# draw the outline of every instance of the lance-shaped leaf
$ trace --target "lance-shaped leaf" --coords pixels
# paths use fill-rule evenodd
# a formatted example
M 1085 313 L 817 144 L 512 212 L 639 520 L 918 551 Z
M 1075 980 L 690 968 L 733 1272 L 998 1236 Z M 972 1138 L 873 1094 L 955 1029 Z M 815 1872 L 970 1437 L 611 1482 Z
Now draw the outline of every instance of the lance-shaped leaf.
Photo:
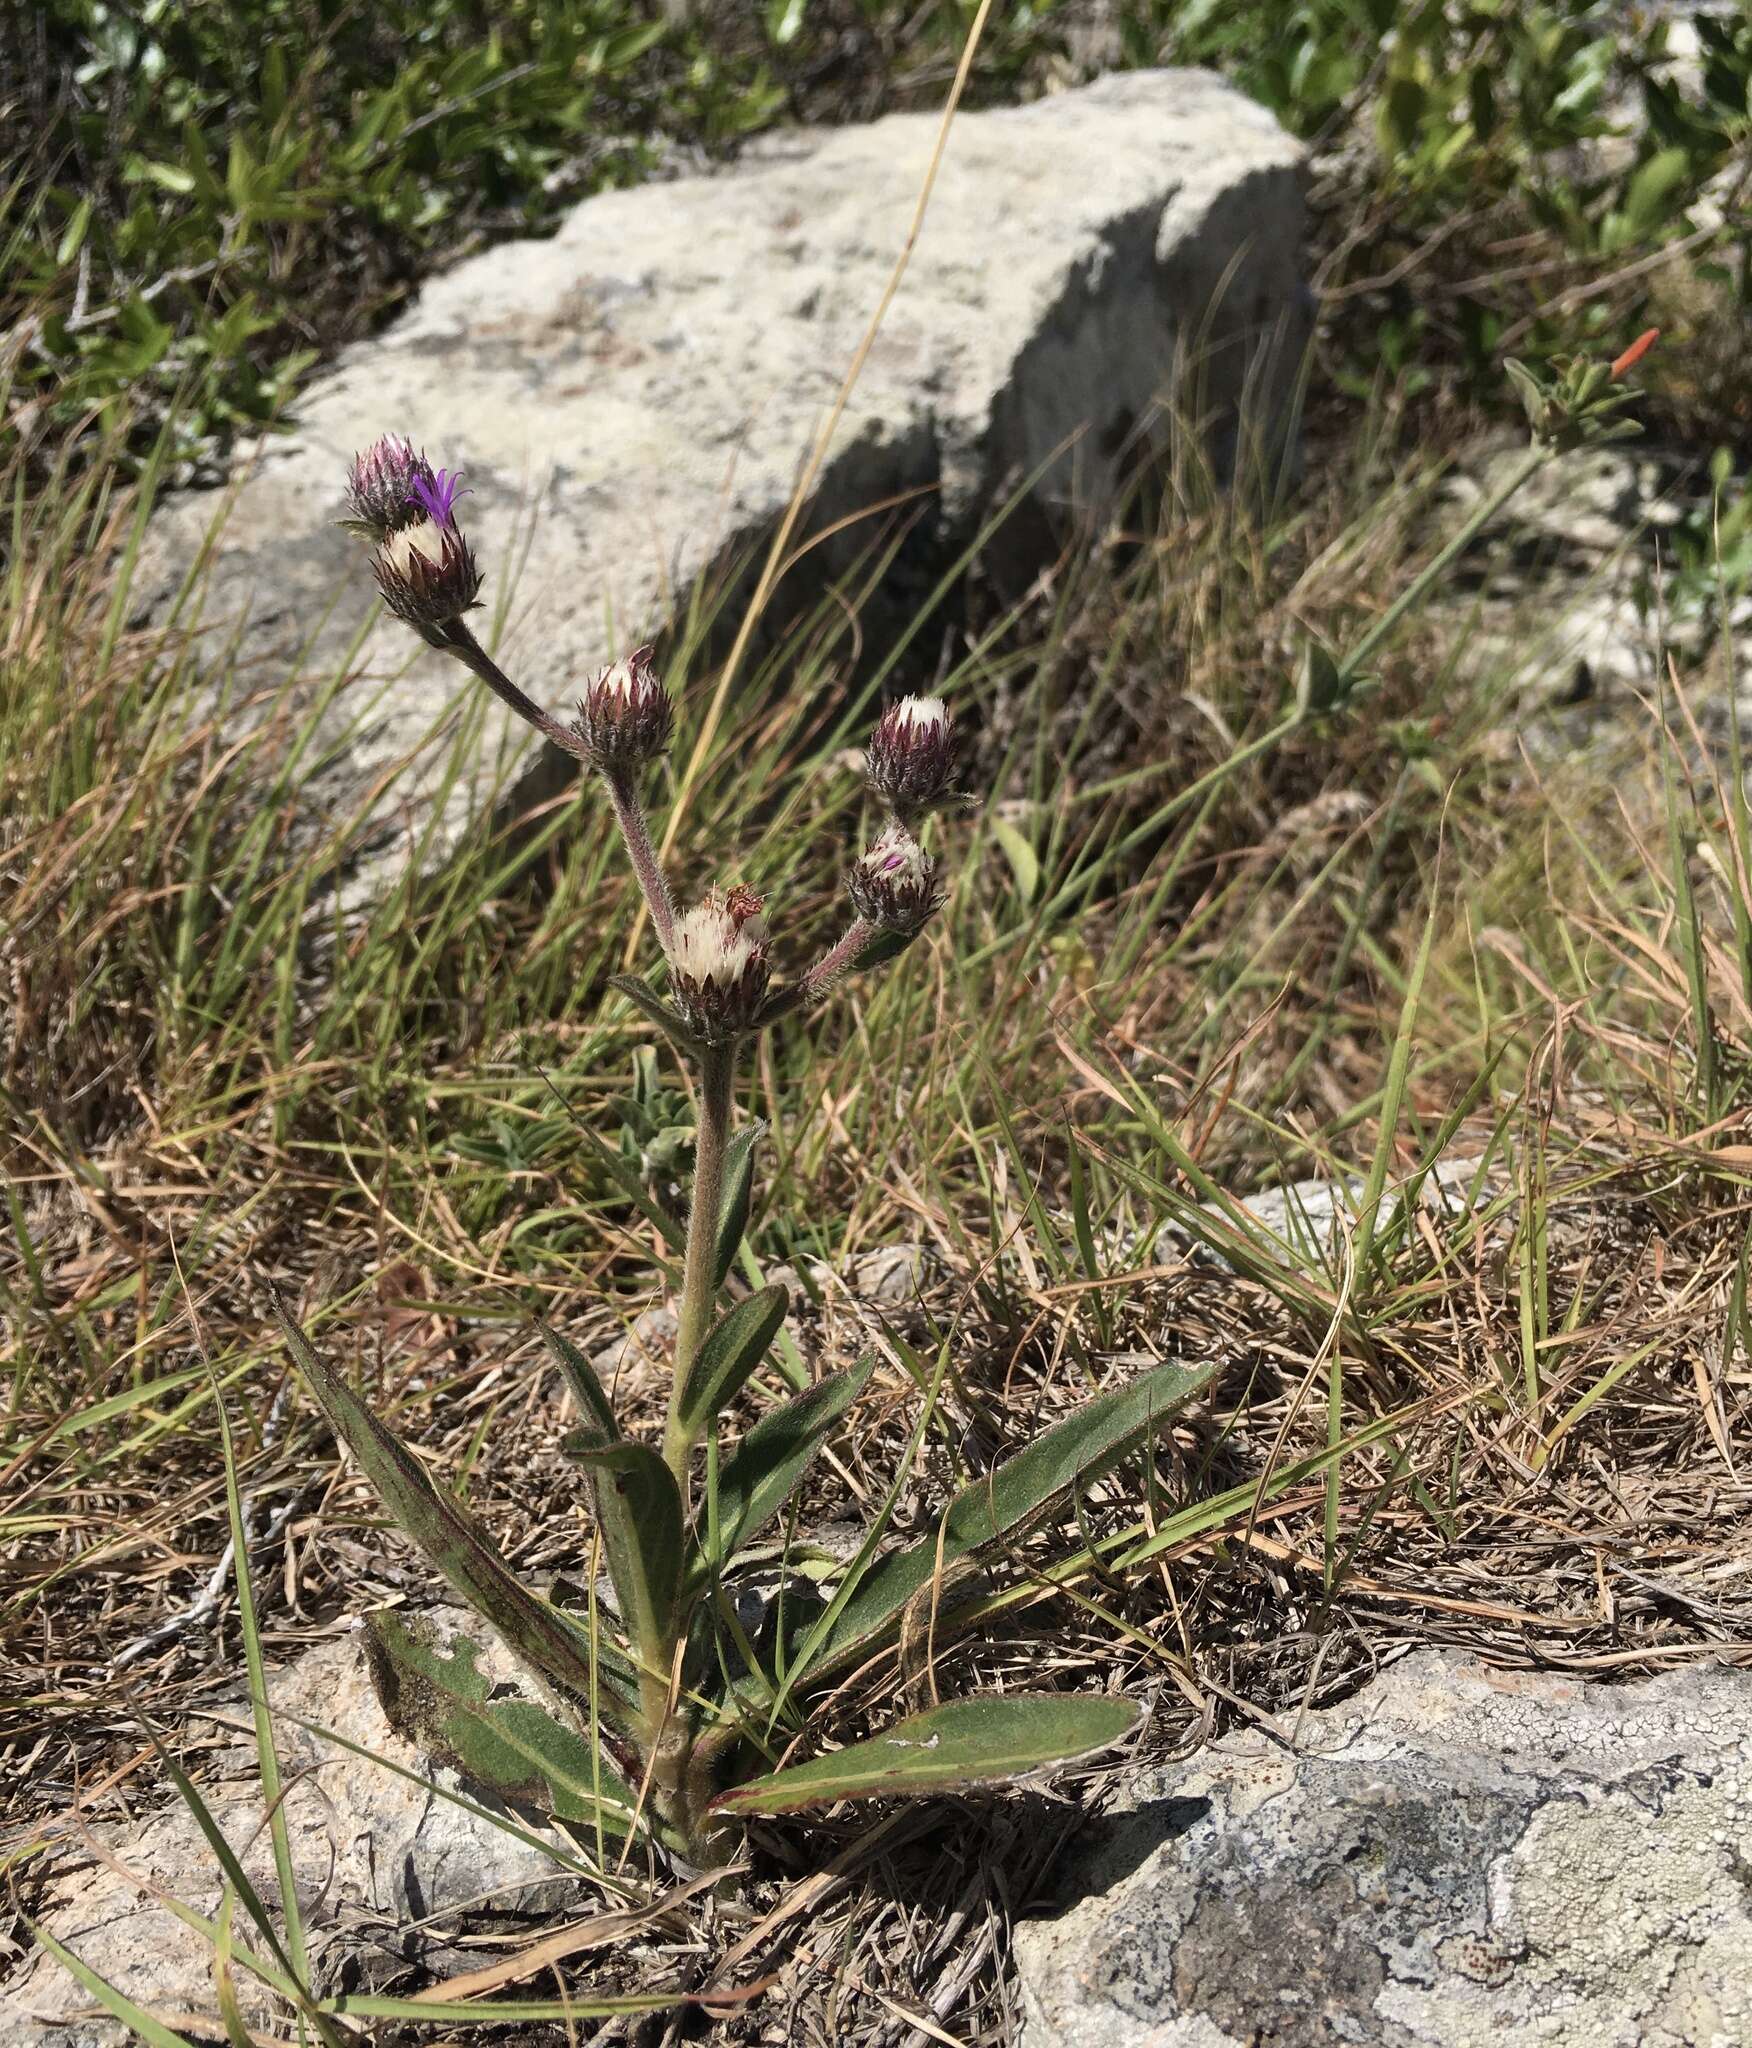
M 589 1472 L 610 1576 L 628 1632 L 648 1665 L 667 1665 L 682 1561 L 683 1509 L 677 1481 L 661 1457 L 650 1446 L 628 1441 L 604 1444 L 593 1441 L 585 1430 L 565 1438 L 562 1448 Z
M 783 1321 L 789 1305 L 788 1289 L 775 1282 L 732 1306 L 710 1332 L 688 1372 L 678 1409 L 678 1421 L 694 1441 L 726 1408 L 764 1356 Z
M 699 1041 L 676 1012 L 665 1004 L 652 986 L 641 977 L 629 975 L 609 976 L 609 985 L 627 997 L 667 1036 L 679 1052 L 695 1057 L 701 1049 Z
M 534 1702 L 518 1698 L 490 1699 L 490 1679 L 477 1668 L 478 1646 L 460 1636 L 441 1650 L 433 1630 L 392 1612 L 367 1616 L 367 1654 L 373 1685 L 391 1727 L 430 1756 L 504 1796 L 520 1799 L 563 1819 L 601 1825 L 615 1834 L 630 1833 L 638 1801 L 635 1793 L 579 1730 L 568 1727 Z
M 757 1119 L 738 1132 L 726 1148 L 723 1169 L 723 1191 L 714 1260 L 714 1286 L 721 1288 L 735 1259 L 745 1233 L 750 1210 L 754 1151 L 766 1125 Z
M 556 1610 L 523 1587 L 458 1503 L 440 1494 L 417 1459 L 320 1358 L 276 1295 L 273 1306 L 289 1348 L 339 1438 L 348 1445 L 397 1522 L 457 1593 L 498 1629 L 515 1650 L 548 1678 L 576 1695 L 590 1696 L 593 1680 L 591 1648 Z M 603 1714 L 618 1714 L 625 1724 L 627 1702 L 610 1663 L 596 1660 Z
M 716 1494 L 715 1545 L 702 1541 L 690 1574 L 690 1591 L 727 1566 L 738 1551 L 779 1511 L 830 1434 L 871 1377 L 874 1361 L 867 1359 L 817 1384 L 806 1393 L 763 1417 L 747 1434 L 719 1471 Z
M 849 1661 L 897 1620 L 909 1601 L 938 1571 L 1030 1523 L 1065 1497 L 1075 1484 L 1090 1484 L 1147 1437 L 1164 1426 L 1191 1395 L 1207 1382 L 1215 1368 L 1165 1364 L 1083 1405 L 998 1467 L 957 1494 L 937 1523 L 918 1540 L 875 1561 L 844 1605 L 811 1666 L 812 1680 Z
M 1000 1784 L 1110 1748 L 1135 1730 L 1143 1710 L 1133 1701 L 1101 1696 L 1033 1694 L 973 1698 L 951 1702 L 899 1722 L 883 1734 L 731 1788 L 712 1801 L 712 1812 L 737 1815 L 780 1815 L 848 1800 L 927 1796 Z
M 606 1390 L 589 1359 L 563 1335 L 545 1323 L 538 1322 L 537 1326 L 551 1354 L 564 1372 L 583 1419 L 581 1427 L 594 1442 L 610 1443 L 620 1440 L 621 1432 Z

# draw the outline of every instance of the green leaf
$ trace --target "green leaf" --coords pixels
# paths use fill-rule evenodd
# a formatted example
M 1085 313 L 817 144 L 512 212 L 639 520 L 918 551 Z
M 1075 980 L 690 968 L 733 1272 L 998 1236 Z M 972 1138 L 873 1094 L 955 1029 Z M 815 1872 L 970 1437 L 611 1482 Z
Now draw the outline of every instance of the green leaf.
M 694 1585 L 727 1566 L 739 1550 L 778 1512 L 841 1417 L 869 1381 L 875 1361 L 868 1359 L 817 1384 L 805 1394 L 766 1415 L 746 1434 L 717 1476 L 716 1548 L 702 1547 L 689 1578 Z
M 594 1501 L 609 1572 L 626 1626 L 648 1667 L 667 1670 L 683 1551 L 683 1508 L 676 1479 L 658 1453 L 647 1445 L 626 1441 L 602 1444 L 581 1430 L 565 1439 L 562 1448 L 591 1474 Z
M 626 996 L 653 1022 L 662 1030 L 678 1050 L 692 1056 L 700 1051 L 700 1042 L 674 1010 L 664 1003 L 649 983 L 639 977 L 627 975 L 609 976 L 609 985 Z
M 1134 1701 L 1098 1696 L 1032 1694 L 967 1699 L 951 1702 L 901 1721 L 881 1735 L 727 1790 L 712 1802 L 711 1811 L 740 1815 L 779 1815 L 847 1800 L 887 1797 L 919 1797 L 999 1784 L 1112 1747 L 1135 1729 L 1143 1711 Z
M 820 1647 L 821 1661 L 812 1667 L 812 1679 L 859 1654 L 869 1642 L 897 1620 L 910 1598 L 944 1568 L 1049 1510 L 1076 1485 L 1091 1483 L 1131 1450 L 1166 1425 L 1181 1406 L 1211 1378 L 1215 1366 L 1188 1367 L 1166 1364 L 1085 1404 L 954 1498 L 937 1524 L 915 1542 L 876 1561 L 850 1598 Z
M 589 1359 L 558 1331 L 538 1320 L 537 1326 L 551 1354 L 564 1372 L 584 1419 L 581 1428 L 592 1433 L 594 1440 L 601 1443 L 611 1443 L 619 1440 L 622 1435 L 606 1390 Z
M 88 194 L 80 199 L 58 243 L 55 256 L 57 266 L 64 267 L 72 262 L 85 238 L 92 215 L 92 197 Z
M 1630 179 L 1619 218 L 1625 222 L 1624 242 L 1643 240 L 1680 208 L 1670 202 L 1688 174 L 1690 158 L 1683 148 L 1668 148 L 1651 156 Z
M 786 1286 L 774 1282 L 732 1306 L 711 1331 L 690 1368 L 678 1408 L 678 1421 L 694 1440 L 723 1412 L 764 1356 L 785 1317 L 790 1302 Z
M 503 1796 L 530 1802 L 562 1819 L 588 1823 L 623 1836 L 631 1831 L 637 1796 L 578 1729 L 568 1728 L 538 1705 L 523 1699 L 491 1700 L 488 1676 L 477 1669 L 478 1646 L 460 1636 L 440 1650 L 433 1630 L 389 1611 L 367 1616 L 367 1657 L 374 1689 L 393 1729 L 428 1755 Z
M 723 1193 L 714 1259 L 714 1288 L 723 1286 L 745 1234 L 751 1203 L 753 1156 L 756 1145 L 766 1126 L 756 1119 L 737 1134 L 726 1148 L 723 1173 Z
M 1019 897 L 1024 905 L 1031 905 L 1038 894 L 1041 877 L 1040 861 L 1034 847 L 1027 837 L 1011 823 L 993 815 L 987 821 L 1011 868 Z
M 611 1668 L 598 1658 L 594 1671 L 591 1649 L 556 1610 L 523 1587 L 457 1503 L 439 1494 L 419 1462 L 320 1358 L 274 1292 L 273 1307 L 290 1351 L 338 1436 L 348 1445 L 395 1519 L 457 1593 L 496 1628 L 517 1652 L 552 1680 L 584 1698 L 591 1696 L 594 1680 L 611 1677 Z M 603 1684 L 599 1692 L 605 1712 L 619 1707 L 624 1721 L 624 1701 Z

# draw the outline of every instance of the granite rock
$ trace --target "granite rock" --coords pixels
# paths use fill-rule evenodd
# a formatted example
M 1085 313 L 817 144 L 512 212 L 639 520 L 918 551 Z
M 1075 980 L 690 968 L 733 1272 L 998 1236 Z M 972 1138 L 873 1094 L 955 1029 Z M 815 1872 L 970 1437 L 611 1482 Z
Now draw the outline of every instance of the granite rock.
M 383 848 L 375 887 L 394 877 L 428 818 L 446 752 L 433 735 L 465 696 L 486 718 L 471 772 L 449 787 L 422 858 L 439 858 L 483 801 L 526 797 L 562 772 L 557 754 L 536 766 L 530 732 L 469 678 L 379 612 L 361 544 L 334 527 L 348 458 L 390 428 L 467 475 L 464 519 L 488 575 L 486 623 L 505 605 L 500 658 L 535 696 L 560 711 L 594 668 L 682 613 L 698 591 L 731 589 L 782 512 L 907 235 L 938 122 L 910 114 L 760 150 L 740 169 L 592 196 L 549 239 L 501 245 L 430 281 L 410 311 L 310 386 L 291 436 L 272 440 L 227 491 L 174 495 L 152 520 L 136 585 L 144 617 L 161 617 L 205 547 L 195 615 L 237 679 L 237 700 L 319 713 L 304 794 L 313 819 L 363 812 Z M 1019 108 L 960 116 L 921 237 L 825 463 L 804 530 L 833 537 L 806 552 L 780 591 L 779 618 L 799 612 L 882 530 L 876 507 L 910 492 L 898 618 L 1021 482 L 1033 483 L 998 545 L 1010 571 L 1025 573 L 1064 513 L 1100 508 L 1140 446 L 1182 361 L 1196 356 L 1214 435 L 1232 435 L 1246 379 L 1258 418 L 1287 402 L 1308 323 L 1298 148 L 1265 111 L 1209 73 L 1159 70 L 1120 75 Z
M 1060 1873 L 1060 1911 L 1023 1921 L 1015 1935 L 1029 2048 L 1321 2048 L 1733 2048 L 1752 2039 L 1752 1672 L 1703 1663 L 1625 1687 L 1492 1668 L 1461 1653 L 1426 1651 L 1407 1656 L 1347 1703 L 1302 1717 L 1293 1752 L 1254 1732 L 1233 1735 L 1132 1786 Z

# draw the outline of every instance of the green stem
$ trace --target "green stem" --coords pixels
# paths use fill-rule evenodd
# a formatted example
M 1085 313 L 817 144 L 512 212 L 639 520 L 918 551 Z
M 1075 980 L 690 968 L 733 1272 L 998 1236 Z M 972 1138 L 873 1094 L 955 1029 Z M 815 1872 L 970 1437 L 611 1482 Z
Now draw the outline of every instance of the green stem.
M 695 1440 L 680 1419 L 682 1396 L 694 1363 L 710 1331 L 717 1290 L 714 1269 L 722 1203 L 724 1162 L 732 1111 L 735 1047 L 733 1043 L 704 1047 L 701 1057 L 700 1103 L 691 1204 L 686 1243 L 676 1351 L 663 1454 L 687 1500 L 688 1467 Z

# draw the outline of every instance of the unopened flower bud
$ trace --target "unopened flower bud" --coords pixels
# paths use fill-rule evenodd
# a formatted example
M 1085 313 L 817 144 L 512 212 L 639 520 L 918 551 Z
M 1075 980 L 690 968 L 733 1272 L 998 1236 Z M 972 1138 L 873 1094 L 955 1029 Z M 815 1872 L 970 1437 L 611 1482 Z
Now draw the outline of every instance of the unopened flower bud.
M 346 497 L 350 516 L 340 523 L 350 530 L 380 542 L 397 530 L 420 523 L 429 515 L 414 491 L 417 483 L 434 484 L 434 470 L 404 436 L 386 434 L 363 453 L 356 455 L 349 470 Z
M 668 948 L 671 997 L 684 1022 L 702 1040 L 712 1045 L 726 1042 L 752 1027 L 765 1001 L 769 985 L 769 942 L 759 897 L 743 887 L 722 895 L 715 891 L 676 920 Z
M 412 492 L 421 515 L 417 523 L 391 531 L 378 548 L 373 564 L 377 582 L 389 610 L 419 628 L 441 626 L 474 606 L 482 579 L 472 551 L 455 522 L 454 507 L 460 475 L 440 470 L 427 477 L 415 477 Z
M 575 726 L 593 764 L 603 768 L 633 767 L 655 758 L 669 745 L 674 711 L 667 690 L 655 672 L 649 648 L 640 648 L 603 670 L 588 685 L 580 701 Z
M 886 931 L 916 934 L 940 905 L 939 866 L 902 824 L 890 823 L 847 875 L 847 886 L 857 912 L 866 922 Z
M 944 799 L 954 768 L 954 735 L 945 704 L 938 698 L 907 697 L 889 707 L 878 721 L 866 751 L 866 776 L 873 791 L 902 819 L 930 809 Z

